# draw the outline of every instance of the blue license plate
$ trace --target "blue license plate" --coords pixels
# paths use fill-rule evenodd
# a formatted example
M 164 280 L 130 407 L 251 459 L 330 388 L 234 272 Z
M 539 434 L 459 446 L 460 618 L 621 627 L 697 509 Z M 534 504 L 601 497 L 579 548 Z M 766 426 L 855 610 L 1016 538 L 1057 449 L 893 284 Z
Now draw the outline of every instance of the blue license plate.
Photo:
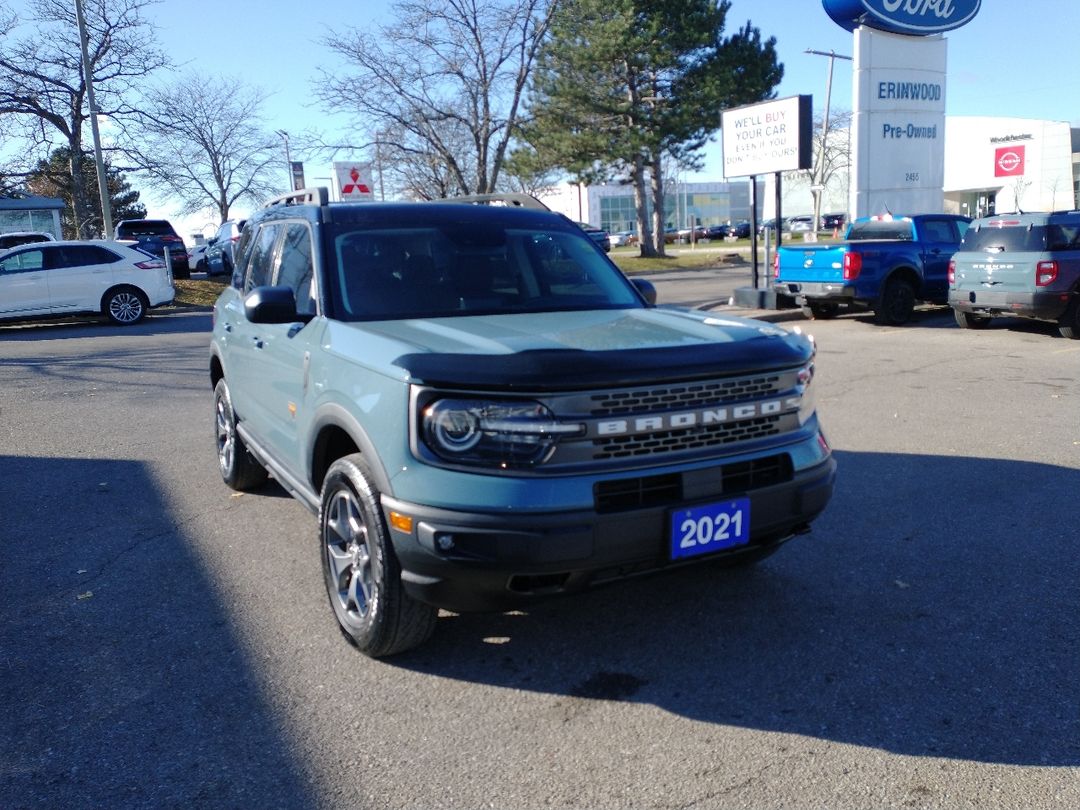
M 734 500 L 675 510 L 671 516 L 671 558 L 675 560 L 709 553 L 746 544 L 750 537 L 750 498 L 740 498 Z

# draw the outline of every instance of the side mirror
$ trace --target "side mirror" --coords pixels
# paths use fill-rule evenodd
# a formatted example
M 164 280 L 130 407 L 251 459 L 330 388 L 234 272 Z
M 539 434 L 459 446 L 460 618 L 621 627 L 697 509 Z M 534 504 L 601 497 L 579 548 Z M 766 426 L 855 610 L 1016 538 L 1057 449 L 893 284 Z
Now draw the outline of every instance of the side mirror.
M 286 324 L 308 319 L 302 318 L 298 315 L 294 291 L 288 286 L 262 286 L 254 289 L 244 297 L 245 316 L 251 323 L 270 324 Z
M 633 285 L 650 306 L 655 306 L 657 301 L 657 294 L 655 286 L 648 280 L 640 278 L 634 278 L 630 280 Z

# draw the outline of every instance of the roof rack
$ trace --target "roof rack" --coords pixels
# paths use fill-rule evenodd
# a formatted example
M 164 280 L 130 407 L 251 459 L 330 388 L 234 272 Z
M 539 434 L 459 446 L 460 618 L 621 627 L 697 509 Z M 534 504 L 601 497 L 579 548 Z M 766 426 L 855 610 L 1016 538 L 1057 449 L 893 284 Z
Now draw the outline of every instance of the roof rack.
M 518 207 L 546 211 L 550 210 L 546 205 L 536 198 L 528 194 L 516 192 L 508 192 L 504 193 L 495 193 L 468 195 L 432 200 L 430 202 L 451 203 L 486 204 L 501 205 L 507 207 Z
M 263 207 L 271 207 L 277 205 L 290 205 L 313 204 L 324 206 L 328 204 L 329 195 L 326 187 L 312 187 L 297 190 L 272 198 L 265 203 Z

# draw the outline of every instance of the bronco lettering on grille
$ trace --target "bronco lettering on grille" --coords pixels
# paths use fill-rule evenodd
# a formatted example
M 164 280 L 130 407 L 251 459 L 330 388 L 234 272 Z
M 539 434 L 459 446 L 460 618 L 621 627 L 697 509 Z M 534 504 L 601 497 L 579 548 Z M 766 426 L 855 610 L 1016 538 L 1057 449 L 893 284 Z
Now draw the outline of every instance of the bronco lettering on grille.
M 765 416 L 774 416 L 786 412 L 796 410 L 800 407 L 800 398 L 795 396 L 746 404 L 630 418 L 605 420 L 594 423 L 594 436 L 614 436 L 668 430 L 686 429 L 700 425 L 722 424 L 747 420 Z

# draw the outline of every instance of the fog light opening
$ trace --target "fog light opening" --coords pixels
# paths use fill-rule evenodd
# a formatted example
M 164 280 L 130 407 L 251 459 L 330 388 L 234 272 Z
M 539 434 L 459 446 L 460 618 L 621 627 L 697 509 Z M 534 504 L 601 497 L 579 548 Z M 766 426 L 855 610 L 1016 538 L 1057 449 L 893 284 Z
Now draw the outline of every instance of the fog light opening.
M 438 534 L 436 538 L 436 545 L 439 550 L 443 552 L 451 552 L 455 547 L 455 537 L 451 534 Z

